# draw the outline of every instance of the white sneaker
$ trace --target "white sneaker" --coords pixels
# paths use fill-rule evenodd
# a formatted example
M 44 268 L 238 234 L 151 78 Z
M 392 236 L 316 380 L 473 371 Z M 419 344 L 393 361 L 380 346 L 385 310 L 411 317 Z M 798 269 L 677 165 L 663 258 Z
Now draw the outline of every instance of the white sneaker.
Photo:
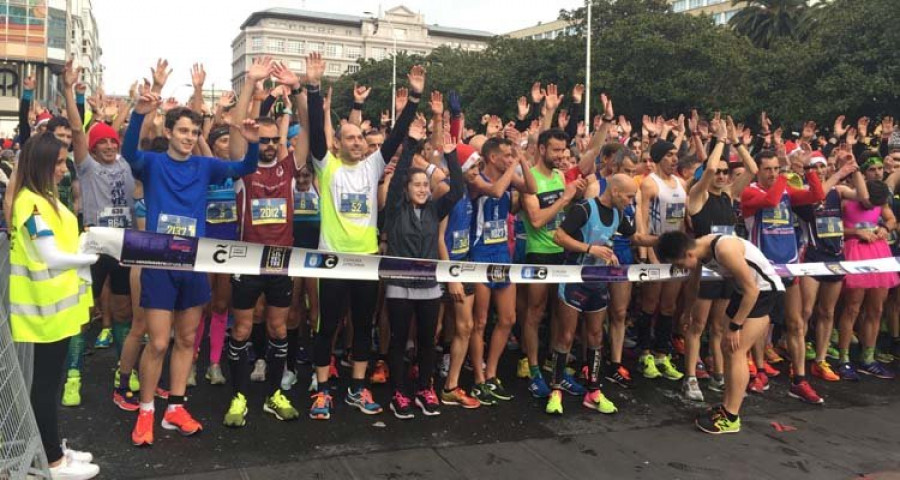
M 197 373 L 196 364 L 192 364 L 191 367 L 187 381 L 187 386 L 192 387 L 197 385 L 197 381 L 196 379 Z
M 311 382 L 308 391 L 313 392 L 317 391 L 318 385 L 317 376 L 315 371 L 312 371 Z
M 224 376 L 220 365 L 216 364 L 212 364 L 208 369 L 206 374 L 206 378 L 210 383 L 212 385 L 223 385 L 227 382 Z
M 84 463 L 91 463 L 93 460 L 93 455 L 89 452 L 84 452 L 71 449 L 67 448 L 67 440 L 63 438 L 61 445 L 64 455 L 73 460 L 77 462 Z
M 686 378 L 682 385 L 682 392 L 685 398 L 692 401 L 699 402 L 703 402 L 704 398 L 703 394 L 699 387 L 699 383 L 696 378 L 692 377 L 693 378 Z
M 440 374 L 441 378 L 447 378 L 449 373 L 450 363 L 450 353 L 444 353 L 442 357 L 440 368 Z
M 266 364 L 265 360 L 261 359 L 257 359 L 254 364 L 254 368 L 250 375 L 251 382 L 264 382 L 266 378 Z
M 49 469 L 51 479 L 58 480 L 87 480 L 93 478 L 99 474 L 100 469 L 97 465 L 90 463 L 84 463 L 73 460 L 64 455 L 61 463 L 57 466 Z
M 289 391 L 293 385 L 297 383 L 297 375 L 289 369 L 285 367 L 281 381 L 281 387 L 282 391 Z

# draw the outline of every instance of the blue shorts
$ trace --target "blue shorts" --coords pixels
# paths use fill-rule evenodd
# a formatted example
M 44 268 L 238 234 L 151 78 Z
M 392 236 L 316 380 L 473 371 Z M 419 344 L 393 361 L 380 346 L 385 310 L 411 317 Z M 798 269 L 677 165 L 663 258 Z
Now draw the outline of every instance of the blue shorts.
M 585 283 L 576 283 L 560 284 L 558 287 L 558 296 L 562 302 L 579 312 L 584 313 L 600 312 L 607 308 L 609 300 L 608 284 L 601 282 L 587 282 Z
M 220 223 L 208 223 L 207 221 L 205 228 L 205 237 L 220 240 L 231 240 L 235 241 L 239 239 L 238 232 L 238 222 Z
M 631 265 L 636 263 L 634 259 L 633 251 L 630 244 L 622 244 L 614 241 L 613 246 L 613 251 L 616 256 L 618 260 L 620 265 Z
M 526 258 L 527 254 L 526 250 L 527 242 L 525 238 L 520 238 L 516 237 L 515 244 L 513 255 L 512 263 L 517 264 L 522 264 L 526 263 Z
M 470 250 L 470 258 L 472 262 L 495 264 L 511 264 L 508 250 L 505 243 L 501 247 L 491 251 Z M 492 290 L 503 289 L 510 285 L 508 278 L 508 268 L 496 267 L 490 267 L 488 274 L 499 281 L 489 281 L 485 284 Z M 506 280 L 499 280 L 502 276 Z
M 208 279 L 208 274 L 200 272 L 193 272 L 144 268 L 141 272 L 141 293 L 140 306 L 144 308 L 178 311 L 202 305 L 209 302 L 211 297 L 211 291 Z

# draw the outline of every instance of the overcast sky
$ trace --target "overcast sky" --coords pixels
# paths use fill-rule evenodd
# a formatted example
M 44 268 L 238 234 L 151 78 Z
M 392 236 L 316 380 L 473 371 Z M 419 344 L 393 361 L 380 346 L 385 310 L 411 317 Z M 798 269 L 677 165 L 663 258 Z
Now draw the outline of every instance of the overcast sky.
M 174 70 L 164 93 L 184 99 L 190 92 L 190 64 L 202 60 L 208 73 L 207 89 L 215 82 L 217 90 L 230 85 L 231 69 L 231 42 L 238 35 L 240 26 L 252 12 L 274 7 L 302 8 L 307 10 L 358 15 L 365 11 L 378 12 L 379 2 L 367 0 L 257 0 L 245 1 L 223 0 L 157 0 L 147 3 L 116 0 L 93 0 L 94 14 L 97 21 L 103 55 L 101 60 L 105 67 L 104 83 L 107 93 L 124 94 L 135 79 L 149 75 L 149 68 L 160 57 L 167 58 Z M 584 4 L 584 0 L 509 0 L 497 1 L 473 0 L 400 0 L 380 3 L 384 11 L 401 4 L 424 15 L 426 23 L 503 33 L 556 19 L 560 9 L 571 9 Z

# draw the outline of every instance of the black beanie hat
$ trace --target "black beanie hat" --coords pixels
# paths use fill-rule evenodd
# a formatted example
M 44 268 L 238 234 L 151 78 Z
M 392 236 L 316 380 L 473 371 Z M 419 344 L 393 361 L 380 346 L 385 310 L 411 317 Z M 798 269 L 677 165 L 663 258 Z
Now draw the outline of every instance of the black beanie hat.
M 666 141 L 660 140 L 653 144 L 650 149 L 650 155 L 654 163 L 658 164 L 669 151 L 677 149 L 673 143 Z

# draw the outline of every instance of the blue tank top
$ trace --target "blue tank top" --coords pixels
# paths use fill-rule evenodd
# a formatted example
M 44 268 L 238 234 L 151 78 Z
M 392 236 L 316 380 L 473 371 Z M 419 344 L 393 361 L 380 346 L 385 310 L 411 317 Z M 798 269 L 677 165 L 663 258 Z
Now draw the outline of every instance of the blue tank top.
M 618 209 L 613 208 L 613 218 L 610 225 L 604 225 L 600 217 L 596 199 L 592 199 L 585 202 L 589 209 L 588 221 L 581 227 L 582 241 L 587 244 L 591 245 L 613 247 L 613 239 L 619 227 L 620 218 Z M 582 252 L 574 256 L 567 256 L 567 264 L 586 265 L 605 265 L 603 261 L 593 256 Z
M 507 218 L 510 212 L 512 196 L 511 189 L 507 189 L 498 199 L 485 195 L 480 196 L 473 200 L 474 204 L 472 222 L 470 247 L 473 255 L 484 254 L 500 254 L 508 251 L 507 243 L 509 236 L 507 224 Z M 486 181 L 491 182 L 482 172 L 481 177 Z
M 789 195 L 786 191 L 776 207 L 760 209 L 754 216 L 754 223 L 751 230 L 752 241 L 765 255 L 772 262 L 778 264 L 796 263 L 798 259 L 798 242 L 795 227 L 795 216 L 791 209 Z
M 234 179 L 228 178 L 220 184 L 208 186 L 206 204 L 207 223 L 214 224 L 223 224 L 236 223 L 237 219 L 236 194 L 234 188 Z
M 825 200 L 812 208 L 812 218 L 802 222 L 803 229 L 809 248 L 813 248 L 822 253 L 835 256 L 843 254 L 844 238 L 842 215 L 842 205 L 840 195 L 837 189 L 833 188 L 826 195 Z
M 470 237 L 470 231 L 472 224 L 473 209 L 472 202 L 466 195 L 455 204 L 448 217 L 444 240 L 449 255 L 449 259 L 455 261 L 460 261 L 468 259 Z
M 624 237 L 616 231 L 612 237 L 613 250 L 620 263 L 625 265 L 634 263 L 634 256 L 631 247 L 631 237 Z M 622 220 L 634 225 L 635 222 L 636 208 L 633 202 L 624 209 Z M 599 194 L 603 195 L 608 183 L 606 178 L 602 177 L 598 179 L 599 189 Z

